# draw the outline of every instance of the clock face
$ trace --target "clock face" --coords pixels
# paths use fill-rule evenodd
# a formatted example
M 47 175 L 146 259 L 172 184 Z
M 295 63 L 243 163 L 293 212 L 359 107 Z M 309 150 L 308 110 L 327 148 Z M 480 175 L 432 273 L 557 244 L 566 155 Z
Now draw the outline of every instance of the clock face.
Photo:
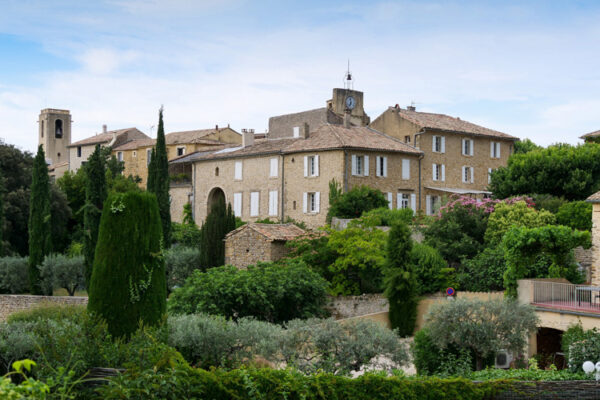
M 348 96 L 345 101 L 346 107 L 351 110 L 355 107 L 356 103 L 354 97 L 350 96 Z

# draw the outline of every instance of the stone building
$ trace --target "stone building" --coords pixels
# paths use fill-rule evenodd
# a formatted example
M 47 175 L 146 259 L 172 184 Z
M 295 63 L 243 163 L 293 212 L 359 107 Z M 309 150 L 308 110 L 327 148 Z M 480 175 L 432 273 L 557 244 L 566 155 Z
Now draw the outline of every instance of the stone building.
M 235 230 L 228 233 L 225 237 L 225 264 L 233 265 L 239 268 L 244 268 L 250 265 L 254 265 L 258 262 L 267 262 L 276 261 L 282 258 L 289 253 L 289 249 L 285 246 L 288 240 L 292 240 L 306 234 L 304 230 L 293 224 L 274 224 L 248 223 Z
M 586 143 L 591 142 L 598 143 L 600 136 L 600 130 L 592 132 L 583 135 L 578 138 L 585 140 L 583 141 Z
M 38 121 L 38 143 L 43 147 L 49 168 L 49 173 L 51 177 L 56 178 L 62 176 L 69 166 L 69 156 L 67 147 L 70 143 L 71 137 L 71 116 L 69 110 L 51 109 L 43 109 L 40 113 Z
M 588 197 L 587 201 L 593 204 L 592 221 L 593 224 L 591 233 L 592 239 L 592 248 L 591 246 L 592 259 L 590 273 L 591 277 L 590 281 L 592 286 L 600 286 L 600 191 Z
M 452 194 L 463 194 L 480 198 L 491 194 L 487 189 L 491 172 L 499 167 L 506 165 L 508 158 L 514 149 L 514 143 L 518 138 L 453 117 L 441 114 L 418 112 L 413 106 L 406 109 L 391 106 L 371 123 L 371 127 L 414 146 L 423 151 L 422 172 L 419 190 L 419 202 L 428 215 L 433 213 L 440 207 L 443 197 Z
M 255 139 L 252 132 L 244 133 L 242 146 L 230 147 L 217 151 L 200 152 L 172 161 L 171 167 L 190 171 L 192 178 L 191 194 L 186 197 L 192 201 L 194 218 L 197 224 L 201 224 L 214 202 L 223 199 L 232 205 L 235 215 L 250 222 L 266 218 L 283 221 L 289 218 L 306 223 L 309 228 L 325 225 L 328 209 L 329 183 L 335 179 L 346 192 L 356 186 L 365 185 L 379 189 L 385 194 L 391 207 L 409 207 L 418 210 L 417 195 L 420 159 L 422 152 L 407 144 L 368 127 L 351 126 L 347 117 L 344 125 L 323 124 L 311 131 L 307 123 L 302 126 L 298 137 Z M 182 203 L 187 199 L 177 200 L 177 196 L 186 196 L 171 191 L 172 201 Z M 172 215 L 174 221 L 181 215 Z M 183 210 L 171 210 L 179 213 Z

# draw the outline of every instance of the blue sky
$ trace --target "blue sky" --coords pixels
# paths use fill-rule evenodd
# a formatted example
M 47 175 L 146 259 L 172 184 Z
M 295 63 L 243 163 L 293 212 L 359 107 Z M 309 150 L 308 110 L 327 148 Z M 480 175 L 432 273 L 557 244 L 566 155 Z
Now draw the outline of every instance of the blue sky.
M 42 107 L 71 109 L 73 119 L 73 141 L 98 133 L 104 123 L 111 129 L 135 126 L 152 136 L 159 106 L 164 103 L 166 131 L 184 130 L 230 124 L 234 129 L 251 128 L 264 132 L 270 116 L 320 107 L 330 98 L 332 88 L 341 86 L 348 58 L 355 78 L 355 89 L 365 92 L 365 108 L 373 119 L 391 105 L 415 102 L 418 110 L 448 114 L 546 145 L 556 142 L 577 143 L 580 135 L 600 128 L 600 1 L 319 1 L 169 0 L 40 1 L 4 0 L 0 23 L 0 138 L 33 152 L 37 144 L 37 117 Z

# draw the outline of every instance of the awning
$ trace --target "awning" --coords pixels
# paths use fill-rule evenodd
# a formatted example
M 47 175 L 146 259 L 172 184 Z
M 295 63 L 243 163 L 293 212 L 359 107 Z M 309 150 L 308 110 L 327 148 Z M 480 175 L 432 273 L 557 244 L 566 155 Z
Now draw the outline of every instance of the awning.
M 425 189 L 451 193 L 458 194 L 482 194 L 491 195 L 492 193 L 493 192 L 487 191 L 470 189 L 456 188 L 450 188 L 430 187 L 425 187 Z

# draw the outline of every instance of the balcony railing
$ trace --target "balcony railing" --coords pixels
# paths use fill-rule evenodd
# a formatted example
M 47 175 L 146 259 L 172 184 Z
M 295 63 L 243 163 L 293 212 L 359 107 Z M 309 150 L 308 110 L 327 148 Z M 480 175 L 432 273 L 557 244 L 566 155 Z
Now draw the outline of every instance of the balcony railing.
M 577 285 L 562 283 L 539 281 L 533 281 L 533 300 L 531 304 L 547 308 L 587 312 L 600 313 L 600 287 L 592 286 Z

